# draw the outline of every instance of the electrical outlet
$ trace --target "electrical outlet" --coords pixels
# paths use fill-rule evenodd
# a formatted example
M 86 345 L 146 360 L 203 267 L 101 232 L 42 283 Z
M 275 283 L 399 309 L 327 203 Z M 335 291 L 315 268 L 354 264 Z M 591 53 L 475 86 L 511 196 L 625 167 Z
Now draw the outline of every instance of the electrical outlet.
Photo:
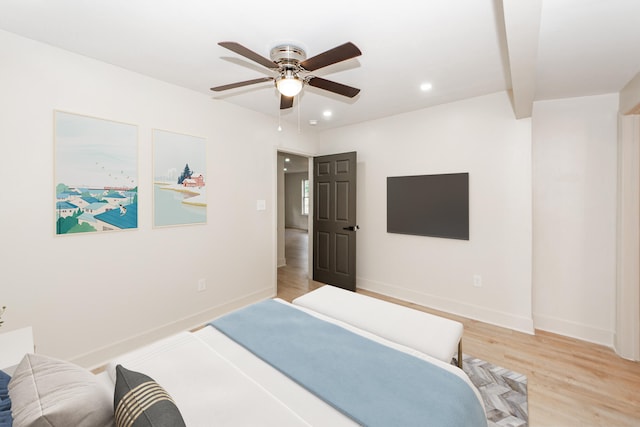
M 476 275 L 473 275 L 473 286 L 476 287 L 482 287 L 482 279 L 481 275 L 478 274 L 474 274 Z
M 203 279 L 199 279 L 197 283 L 197 291 L 200 292 L 204 291 L 207 289 L 206 284 L 206 279 L 202 278 Z

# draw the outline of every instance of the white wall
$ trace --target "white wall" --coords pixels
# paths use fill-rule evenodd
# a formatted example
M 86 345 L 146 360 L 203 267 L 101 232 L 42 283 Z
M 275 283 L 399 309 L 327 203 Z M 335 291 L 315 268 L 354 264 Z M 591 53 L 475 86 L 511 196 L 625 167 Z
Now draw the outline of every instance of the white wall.
M 507 93 L 498 93 L 321 133 L 318 141 L 323 153 L 358 151 L 358 219 L 357 286 L 446 311 L 532 333 L 531 294 L 532 223 L 531 212 L 531 123 L 529 119 L 515 120 Z M 390 176 L 445 173 L 470 172 L 470 241 L 391 234 L 386 233 L 386 178 Z M 482 275 L 483 286 L 479 289 L 473 286 L 473 274 Z
M 640 72 L 620 91 L 618 139 L 618 175 L 617 250 L 616 321 L 614 347 L 617 353 L 623 357 L 634 360 L 640 360 L 640 262 L 640 189 Z
M 616 320 L 614 342 L 614 348 L 620 356 L 633 360 L 640 360 L 640 199 L 640 115 L 619 115 L 617 165 L 618 169 L 617 184 L 617 227 L 616 234 L 617 238 L 616 275 Z
M 285 175 L 284 170 L 285 158 L 282 153 L 278 153 L 277 158 L 277 197 L 276 195 L 277 204 L 277 267 L 281 267 L 286 265 L 285 238 Z
M 301 184 L 303 180 L 307 180 L 309 176 L 308 172 L 303 172 L 299 173 L 285 173 L 285 227 L 306 230 L 308 229 L 309 218 L 308 215 L 302 215 L 301 211 L 302 197 L 302 193 Z
M 191 327 L 232 308 L 274 294 L 277 256 L 277 150 L 315 154 L 316 137 L 291 131 L 276 132 L 276 120 L 209 97 L 0 31 L 0 139 L 3 145 L 0 174 L 4 183 L 0 254 L 0 305 L 8 305 L 3 331 L 33 325 L 37 351 L 92 366 L 124 350 L 175 331 Z M 532 331 L 532 261 L 533 257 L 533 308 L 537 327 L 610 345 L 614 319 L 615 271 L 615 95 L 536 103 L 533 118 L 533 160 L 531 120 L 514 120 L 507 94 L 499 93 L 324 132 L 318 137 L 322 153 L 358 151 L 358 286 L 473 318 L 525 331 Z M 139 229 L 100 235 L 54 236 L 53 113 L 55 109 L 136 124 L 139 132 Z M 207 225 L 152 230 L 151 128 L 158 128 L 205 137 L 208 142 L 209 207 Z M 470 175 L 470 242 L 386 233 L 386 176 L 468 171 Z M 195 291 L 197 279 L 206 277 L 208 290 L 202 294 Z M 181 250 L 187 245 L 193 257 L 174 257 L 172 249 Z M 472 275 L 482 274 L 483 288 L 472 287 Z M 257 199 L 267 200 L 267 211 L 256 211 Z M 532 159 L 534 166 L 534 216 L 532 220 Z
M 616 236 L 617 121 L 618 94 L 605 95 L 539 102 L 535 103 L 533 113 L 533 204 L 534 211 L 533 268 L 533 313 L 536 327 L 558 333 L 612 346 L 615 320 Z
M 221 101 L 100 62 L 0 31 L 0 138 L 2 149 L 0 172 L 3 184 L 3 208 L 0 226 L 0 305 L 8 305 L 3 331 L 32 325 L 38 352 L 76 361 L 86 366 L 95 365 L 117 353 L 169 333 L 194 326 L 236 306 L 275 294 L 276 278 L 276 147 L 311 152 L 315 142 L 311 136 L 276 131 L 277 119 L 244 110 Z M 139 181 L 139 227 L 134 231 L 66 236 L 54 236 L 53 113 L 56 109 L 138 125 Z M 208 225 L 152 229 L 152 197 L 151 128 L 158 128 L 207 138 L 208 196 Z M 196 282 L 205 277 L 208 288 L 204 293 L 196 293 Z M 267 211 L 256 211 L 256 200 L 266 200 Z

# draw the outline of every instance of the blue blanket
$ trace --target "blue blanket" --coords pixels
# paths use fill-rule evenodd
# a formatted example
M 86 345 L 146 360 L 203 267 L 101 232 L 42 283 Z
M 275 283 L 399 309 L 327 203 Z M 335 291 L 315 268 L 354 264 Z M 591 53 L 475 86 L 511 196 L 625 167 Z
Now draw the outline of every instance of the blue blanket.
M 0 427 L 11 427 L 13 423 L 12 415 L 11 410 L 11 400 L 8 393 L 8 385 L 10 381 L 11 377 L 3 371 L 0 370 Z
M 367 426 L 403 426 L 462 427 L 487 426 L 484 412 L 474 393 L 461 378 L 423 360 L 372 341 L 329 322 L 324 321 L 287 305 L 271 300 L 265 300 L 212 321 L 211 325 L 358 423 Z

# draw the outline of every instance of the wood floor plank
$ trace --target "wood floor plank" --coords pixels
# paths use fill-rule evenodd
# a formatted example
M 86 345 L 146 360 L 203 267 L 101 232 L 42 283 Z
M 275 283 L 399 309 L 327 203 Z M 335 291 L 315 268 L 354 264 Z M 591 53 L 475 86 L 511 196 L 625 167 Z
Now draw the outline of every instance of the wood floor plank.
M 531 335 L 437 311 L 422 306 L 364 290 L 358 289 L 360 293 L 459 321 L 464 325 L 463 343 L 465 353 L 526 375 L 528 379 L 528 401 L 530 427 L 640 427 L 640 363 L 619 358 L 610 348 L 539 330 Z M 278 297 L 289 301 L 323 285 L 308 278 L 307 237 L 306 232 L 288 229 L 286 235 L 286 252 L 287 266 L 278 269 Z

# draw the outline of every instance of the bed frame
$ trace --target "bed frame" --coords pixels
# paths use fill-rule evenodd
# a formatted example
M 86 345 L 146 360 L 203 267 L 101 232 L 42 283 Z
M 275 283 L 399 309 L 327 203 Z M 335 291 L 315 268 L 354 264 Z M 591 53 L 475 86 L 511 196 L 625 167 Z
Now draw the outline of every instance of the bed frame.
M 279 299 L 261 301 L 224 315 L 198 330 L 176 334 L 115 358 L 97 375 L 71 363 L 31 354 L 24 357 L 9 384 L 10 410 L 21 410 L 41 401 L 34 410 L 46 409 L 45 418 L 68 421 L 49 423 L 54 426 L 83 425 L 68 420 L 82 419 L 87 411 L 103 420 L 92 427 L 112 427 L 114 391 L 122 388 L 121 373 L 132 375 L 166 393 L 189 427 L 253 425 L 280 427 L 299 427 L 321 425 L 348 427 L 360 425 L 399 425 L 394 420 L 405 426 L 424 425 L 425 420 L 437 427 L 487 427 L 487 420 L 481 395 L 464 372 L 450 363 L 457 350 L 461 362 L 462 324 L 413 309 L 329 286 L 324 286 L 289 303 Z M 16 387 L 28 390 L 30 384 L 46 380 L 47 388 L 38 388 L 38 399 L 25 398 L 11 390 L 15 380 Z M 286 356 L 285 364 L 265 352 L 265 344 L 267 351 Z M 300 375 L 315 376 L 313 383 L 306 382 Z M 352 406 L 368 401 L 365 410 Z M 54 395 L 63 391 L 64 398 Z

